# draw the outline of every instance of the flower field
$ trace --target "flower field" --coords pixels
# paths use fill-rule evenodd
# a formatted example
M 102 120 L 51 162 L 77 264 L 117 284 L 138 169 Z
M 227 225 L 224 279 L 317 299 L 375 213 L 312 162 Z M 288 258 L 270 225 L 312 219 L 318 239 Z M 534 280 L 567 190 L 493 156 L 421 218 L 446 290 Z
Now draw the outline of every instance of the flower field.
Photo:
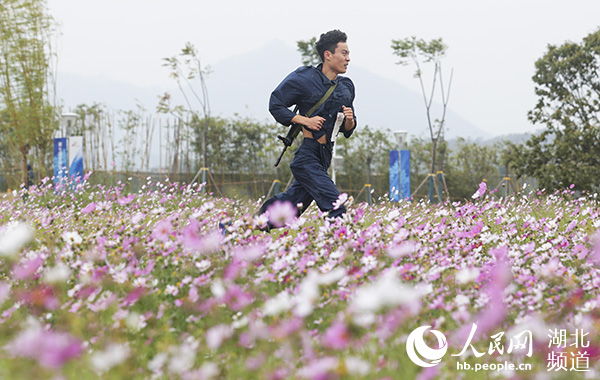
M 275 204 L 268 215 L 253 217 L 260 204 L 205 195 L 201 186 L 148 182 L 138 192 L 128 193 L 126 184 L 110 187 L 79 184 L 56 190 L 50 180 L 0 200 L 0 379 L 489 379 L 598 378 L 600 371 L 600 274 L 597 268 L 600 258 L 595 242 L 600 224 L 598 200 L 595 195 L 576 196 L 572 189 L 554 193 L 523 193 L 500 199 L 482 185 L 471 202 L 435 205 L 419 202 L 355 204 L 344 198 L 348 211 L 342 220 L 329 221 L 315 208 L 310 208 L 300 219 L 291 218 L 289 205 Z M 439 345 L 430 332 L 415 341 L 420 366 L 411 355 L 414 330 L 422 326 L 435 330 Z M 287 226 L 267 233 L 258 229 L 269 221 Z

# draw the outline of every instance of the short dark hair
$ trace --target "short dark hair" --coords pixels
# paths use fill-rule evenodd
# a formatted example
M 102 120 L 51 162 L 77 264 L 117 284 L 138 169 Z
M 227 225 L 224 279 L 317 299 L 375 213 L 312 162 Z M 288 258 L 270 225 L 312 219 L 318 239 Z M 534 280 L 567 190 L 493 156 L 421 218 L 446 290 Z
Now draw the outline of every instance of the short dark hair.
M 319 39 L 316 43 L 315 47 L 322 61 L 324 61 L 324 52 L 327 51 L 334 53 L 338 43 L 347 41 L 347 36 L 343 31 L 337 30 L 332 30 L 325 33 L 321 34 Z

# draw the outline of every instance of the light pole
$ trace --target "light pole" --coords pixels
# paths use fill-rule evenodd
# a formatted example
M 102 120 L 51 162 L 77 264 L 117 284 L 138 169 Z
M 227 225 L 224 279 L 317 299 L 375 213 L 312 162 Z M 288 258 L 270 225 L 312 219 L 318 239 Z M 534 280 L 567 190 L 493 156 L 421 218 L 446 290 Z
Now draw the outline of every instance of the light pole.
M 61 128 L 61 132 L 62 132 L 60 137 L 64 137 L 69 138 L 74 128 L 78 118 L 78 115 L 74 113 L 63 113 L 61 116 L 61 122 L 60 124 Z
M 394 135 L 397 141 L 398 151 L 400 151 L 404 149 L 406 140 L 408 133 L 407 131 L 403 130 L 396 130 L 395 132 L 394 130 Z

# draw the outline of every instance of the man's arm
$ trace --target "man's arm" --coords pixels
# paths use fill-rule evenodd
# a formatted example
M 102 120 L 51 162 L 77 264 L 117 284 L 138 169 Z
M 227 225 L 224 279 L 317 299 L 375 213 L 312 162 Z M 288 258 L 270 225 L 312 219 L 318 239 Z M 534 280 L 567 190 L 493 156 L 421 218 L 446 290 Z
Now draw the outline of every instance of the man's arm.
M 345 117 L 345 121 L 344 128 L 346 131 L 350 131 L 354 128 L 356 123 L 354 118 L 353 109 L 350 107 L 343 106 L 343 112 Z
M 269 110 L 276 121 L 286 126 L 298 122 L 294 119 L 296 114 L 289 109 L 293 105 L 297 105 L 304 95 L 305 91 L 302 82 L 303 82 L 302 77 L 303 73 L 306 68 L 302 67 L 291 73 L 279 84 L 271 94 L 269 102 Z
M 315 116 L 310 118 L 297 114 L 297 115 L 293 117 L 291 121 L 294 123 L 302 125 L 306 127 L 311 130 L 317 131 L 321 129 L 322 125 L 325 120 L 323 117 L 319 116 Z
M 356 117 L 354 111 L 353 101 L 355 97 L 355 88 L 353 82 L 349 78 L 345 78 L 345 83 L 348 87 L 350 91 L 351 95 L 349 104 L 344 105 L 342 109 L 345 117 L 344 129 L 343 127 L 342 132 L 346 138 L 349 138 L 353 133 L 356 127 Z

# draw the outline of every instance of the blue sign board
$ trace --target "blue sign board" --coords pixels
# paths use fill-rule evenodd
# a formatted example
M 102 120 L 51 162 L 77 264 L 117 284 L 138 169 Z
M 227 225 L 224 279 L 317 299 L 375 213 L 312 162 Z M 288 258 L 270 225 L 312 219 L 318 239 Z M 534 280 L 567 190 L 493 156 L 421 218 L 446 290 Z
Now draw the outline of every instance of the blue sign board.
M 71 136 L 69 139 L 69 147 L 68 151 L 69 163 L 69 175 L 72 180 L 77 181 L 81 181 L 83 174 L 83 136 Z
M 396 202 L 400 200 L 400 178 L 399 155 L 397 150 L 391 150 L 389 155 L 390 159 L 389 170 L 389 195 L 390 201 L 396 201 Z
M 54 183 L 56 184 L 64 182 L 68 177 L 68 157 L 67 142 L 67 138 L 54 138 Z
M 400 155 L 400 195 L 402 199 L 410 200 L 411 196 L 410 179 L 410 150 L 401 150 Z

